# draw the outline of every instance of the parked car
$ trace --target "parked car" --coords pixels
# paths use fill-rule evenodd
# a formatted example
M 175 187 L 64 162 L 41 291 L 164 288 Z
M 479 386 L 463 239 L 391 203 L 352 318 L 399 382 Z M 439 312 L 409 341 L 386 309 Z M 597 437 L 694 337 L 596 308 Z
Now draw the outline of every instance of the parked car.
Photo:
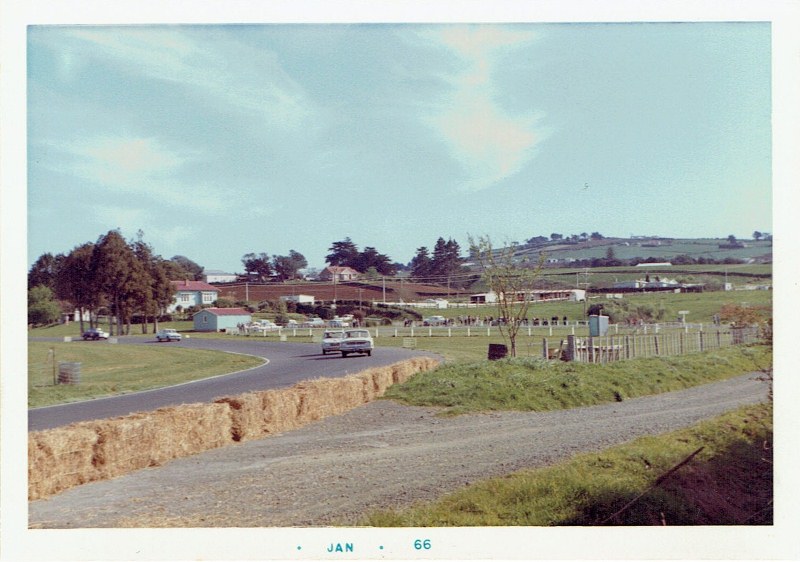
M 158 342 L 167 341 L 181 341 L 182 337 L 175 329 L 161 329 L 156 334 L 156 338 Z
M 360 353 L 370 356 L 374 347 L 374 343 L 369 331 L 365 329 L 352 329 L 344 331 L 344 336 L 340 344 L 340 350 L 343 357 L 347 357 L 349 353 Z
M 81 337 L 85 340 L 91 340 L 108 339 L 109 333 L 102 330 L 98 328 L 90 328 L 83 333 Z
M 447 322 L 444 316 L 431 316 L 423 319 L 423 326 L 436 326 L 443 325 Z
M 312 317 L 302 323 L 300 327 L 311 327 L 309 328 L 324 327 L 325 325 L 325 321 L 318 317 Z
M 323 356 L 330 352 L 339 352 L 341 342 L 344 336 L 344 332 L 340 330 L 327 330 L 323 333 L 322 344 L 321 342 Z
M 247 328 L 247 333 L 256 333 L 272 331 L 276 331 L 280 330 L 280 326 L 268 320 L 261 320 L 250 324 Z

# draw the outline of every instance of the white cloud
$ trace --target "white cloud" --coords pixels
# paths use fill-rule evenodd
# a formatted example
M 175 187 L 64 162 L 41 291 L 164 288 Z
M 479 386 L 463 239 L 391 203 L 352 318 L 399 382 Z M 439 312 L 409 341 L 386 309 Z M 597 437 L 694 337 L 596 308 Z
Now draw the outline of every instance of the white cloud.
M 523 115 L 510 115 L 499 105 L 493 73 L 495 67 L 510 50 L 529 43 L 534 37 L 533 33 L 493 26 L 447 26 L 423 34 L 427 39 L 457 55 L 461 63 L 460 70 L 445 77 L 452 91 L 441 104 L 435 114 L 428 117 L 428 122 L 439 133 L 454 157 L 468 174 L 469 179 L 463 188 L 469 190 L 484 189 L 517 172 L 533 157 L 533 150 L 545 135 L 536 126 L 539 117 L 532 111 Z
M 296 128 L 307 126 L 314 114 L 313 105 L 301 87 L 284 71 L 275 55 L 269 51 L 255 48 L 222 35 L 206 42 L 192 32 L 166 26 L 147 27 L 84 27 L 68 28 L 61 36 L 36 36 L 38 41 L 52 41 L 51 47 L 57 52 L 68 52 L 70 56 L 62 58 L 61 73 L 68 73 L 73 67 L 78 53 L 85 66 L 87 59 L 112 64 L 131 73 L 158 80 L 183 85 L 211 97 L 224 107 L 238 108 L 258 116 L 269 124 L 283 127 Z
M 220 191 L 210 186 L 189 184 L 180 176 L 186 166 L 198 161 L 199 155 L 188 151 L 180 152 L 172 150 L 153 138 L 113 136 L 99 136 L 70 142 L 49 145 L 54 148 L 67 156 L 67 163 L 58 165 L 62 172 L 68 172 L 109 190 L 149 196 L 162 203 L 205 212 L 214 212 L 228 209 L 232 203 Z

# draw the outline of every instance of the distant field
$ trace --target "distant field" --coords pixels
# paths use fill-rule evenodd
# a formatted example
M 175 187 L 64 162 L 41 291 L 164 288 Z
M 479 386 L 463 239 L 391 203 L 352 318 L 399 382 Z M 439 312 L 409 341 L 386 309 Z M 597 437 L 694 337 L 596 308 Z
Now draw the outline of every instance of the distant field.
M 609 239 L 569 245 L 547 246 L 542 248 L 550 259 L 588 259 L 605 257 L 608 247 L 613 248 L 616 259 L 629 259 L 639 257 L 663 258 L 667 262 L 670 258 L 680 255 L 687 255 L 693 258 L 711 258 L 717 260 L 729 257 L 740 259 L 756 258 L 772 253 L 772 242 L 747 240 L 745 248 L 729 249 L 721 249 L 718 245 L 727 243 L 726 239 L 717 239 L 663 240 L 657 245 L 649 241 L 638 241 L 614 239 Z M 531 251 L 537 255 L 541 248 L 536 248 Z

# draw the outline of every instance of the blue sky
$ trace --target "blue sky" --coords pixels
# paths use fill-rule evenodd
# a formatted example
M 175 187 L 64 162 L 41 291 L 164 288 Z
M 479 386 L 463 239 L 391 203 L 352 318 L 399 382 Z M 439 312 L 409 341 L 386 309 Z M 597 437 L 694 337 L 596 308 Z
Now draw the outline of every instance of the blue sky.
M 45 252 L 66 252 L 117 227 L 130 239 L 140 230 L 161 256 L 185 255 L 209 269 L 242 271 L 241 257 L 250 251 L 285 255 L 293 248 L 319 268 L 331 243 L 349 237 L 361 248 L 372 245 L 396 261 L 407 263 L 420 245 L 432 248 L 438 237 L 453 238 L 466 248 L 468 235 L 489 235 L 498 242 L 561 233 L 599 232 L 607 236 L 651 235 L 682 237 L 749 237 L 753 231 L 772 232 L 771 110 L 771 23 L 739 23 L 405 24 L 90 26 L 32 26 L 28 32 L 28 262 Z

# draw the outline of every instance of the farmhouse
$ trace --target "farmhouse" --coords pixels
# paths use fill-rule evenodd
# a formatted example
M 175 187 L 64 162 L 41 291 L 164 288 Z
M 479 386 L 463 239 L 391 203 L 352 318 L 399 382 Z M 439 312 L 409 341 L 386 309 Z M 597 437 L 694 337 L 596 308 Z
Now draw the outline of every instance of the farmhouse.
M 361 274 L 352 268 L 344 266 L 328 266 L 319 274 L 319 279 L 323 281 L 334 281 L 339 282 L 350 281 L 358 279 Z
M 184 280 L 180 281 L 171 281 L 175 291 L 175 296 L 173 301 L 167 309 L 167 313 L 171 313 L 175 311 L 180 307 L 184 310 L 194 306 L 211 305 L 218 297 L 218 289 L 215 287 L 203 281 L 193 281 Z
M 240 308 L 206 308 L 193 315 L 193 329 L 196 331 L 211 331 L 213 332 L 222 331 L 228 328 L 234 328 L 241 324 L 249 324 L 252 320 L 252 315 L 247 311 Z

